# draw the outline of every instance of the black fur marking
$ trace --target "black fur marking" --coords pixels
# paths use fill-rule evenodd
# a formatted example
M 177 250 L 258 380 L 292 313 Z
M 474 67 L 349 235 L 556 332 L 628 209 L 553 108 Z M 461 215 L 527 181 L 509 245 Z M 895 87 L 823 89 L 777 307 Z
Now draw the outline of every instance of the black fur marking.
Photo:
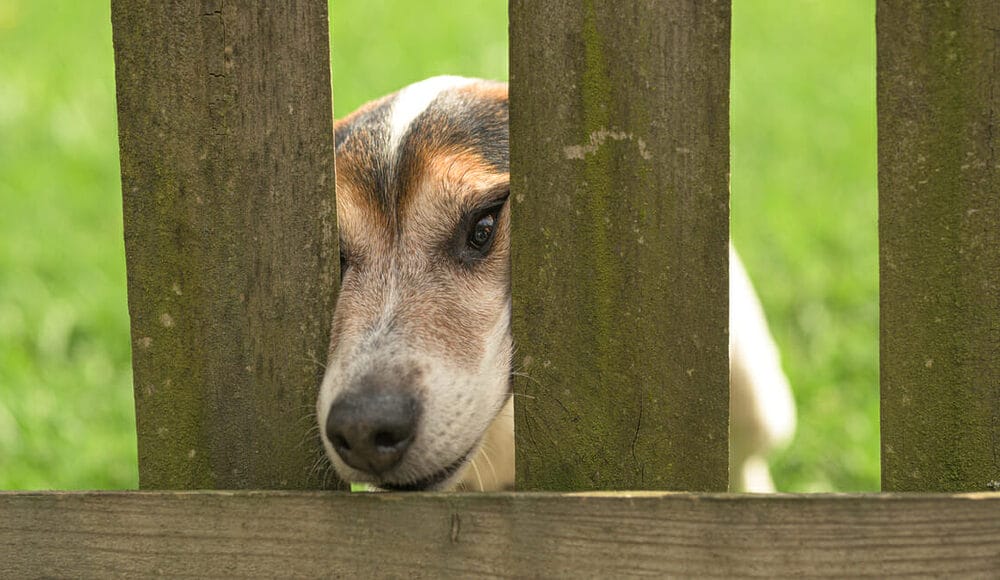
M 421 157 L 431 151 L 448 148 L 475 153 L 499 173 L 509 173 L 508 130 L 508 100 L 477 96 L 475 92 L 461 89 L 445 89 L 413 121 L 394 152 L 388 151 L 392 105 L 399 93 L 391 95 L 339 128 L 335 136 L 337 155 L 351 155 L 353 170 L 360 172 L 354 179 L 368 197 L 387 215 L 397 215 L 396 210 L 414 189 Z
M 392 180 L 390 161 L 385 154 L 390 138 L 390 117 L 395 95 L 390 95 L 375 104 L 372 108 L 361 113 L 335 130 L 335 148 L 337 156 L 347 156 L 353 159 L 351 166 L 354 171 L 353 179 L 363 191 L 384 210 L 391 208 L 390 187 Z
M 454 147 L 478 154 L 498 172 L 509 173 L 509 162 L 508 101 L 489 98 L 478 98 L 471 91 L 451 90 L 441 93 L 414 121 L 401 142 L 400 152 L 402 156 L 418 155 L 428 145 L 435 147 Z M 405 167 L 407 163 L 401 163 L 400 167 Z

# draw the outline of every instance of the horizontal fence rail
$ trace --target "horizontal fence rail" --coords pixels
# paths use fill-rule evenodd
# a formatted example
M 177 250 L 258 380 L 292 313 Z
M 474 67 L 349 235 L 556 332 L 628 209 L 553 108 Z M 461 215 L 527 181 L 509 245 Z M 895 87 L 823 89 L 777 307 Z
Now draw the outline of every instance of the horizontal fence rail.
M 153 575 L 215 577 L 561 577 L 566 578 L 643 576 L 722 577 L 994 577 L 1000 568 L 1000 495 L 737 496 L 647 493 L 627 494 L 411 494 L 354 494 L 310 492 L 109 493 L 0 494 L 0 569 L 7 577 L 145 577 Z

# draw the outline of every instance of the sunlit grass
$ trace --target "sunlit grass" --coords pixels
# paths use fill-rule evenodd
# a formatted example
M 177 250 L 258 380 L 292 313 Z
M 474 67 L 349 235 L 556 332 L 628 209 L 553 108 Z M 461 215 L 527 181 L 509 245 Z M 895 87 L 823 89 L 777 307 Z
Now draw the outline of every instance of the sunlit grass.
M 0 7 L 0 488 L 130 488 L 137 483 L 120 199 L 111 40 L 107 3 L 3 0 Z
M 732 225 L 734 238 L 757 285 L 781 349 L 799 407 L 799 432 L 792 446 L 777 462 L 776 477 L 779 488 L 798 491 L 878 490 L 877 290 L 876 147 L 874 3 L 870 0 L 834 2 L 821 1 L 743 0 L 734 2 L 732 104 Z

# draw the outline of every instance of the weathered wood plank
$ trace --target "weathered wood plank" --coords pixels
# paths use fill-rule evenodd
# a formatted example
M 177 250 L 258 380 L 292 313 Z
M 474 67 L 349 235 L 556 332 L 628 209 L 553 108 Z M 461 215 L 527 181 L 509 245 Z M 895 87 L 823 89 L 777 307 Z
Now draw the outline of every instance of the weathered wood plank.
M 534 494 L 420 494 L 416 495 L 301 492 L 192 492 L 172 493 L 0 493 L 0 569 L 6 577 L 144 577 L 154 575 L 220 577 L 607 577 L 828 577 L 891 576 L 994 577 L 1000 568 L 1000 494 L 823 496 L 752 496 L 639 493 L 574 495 Z
M 125 230 L 139 445 L 140 485 L 145 488 L 316 488 L 323 474 L 312 473 L 320 445 L 309 436 L 315 391 L 320 379 L 337 285 L 332 116 L 326 0 L 262 3 L 189 0 L 174 2 L 112 1 L 115 46 Z
M 517 347 L 515 390 L 518 490 L 631 489 L 725 490 L 727 486 L 728 426 L 728 109 L 730 10 L 729 1 L 512 0 L 510 4 L 511 68 L 511 179 L 513 206 L 513 326 Z
M 878 62 L 882 476 L 883 489 L 898 491 L 972 491 L 989 489 L 1000 479 L 1000 0 L 974 0 L 950 3 L 883 0 L 877 4 Z

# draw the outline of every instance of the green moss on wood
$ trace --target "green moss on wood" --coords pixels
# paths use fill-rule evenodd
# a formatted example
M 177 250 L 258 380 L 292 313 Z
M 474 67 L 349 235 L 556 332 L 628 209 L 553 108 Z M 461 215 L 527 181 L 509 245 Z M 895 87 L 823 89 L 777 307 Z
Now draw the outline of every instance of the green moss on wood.
M 1000 183 L 995 138 L 1000 107 L 1000 33 L 1000 2 L 993 0 L 946 4 L 883 1 L 878 4 L 879 89 L 880 291 L 882 434 L 882 485 L 885 490 L 914 491 L 986 490 L 1000 475 L 1000 339 Z
M 315 488 L 323 485 L 324 469 L 316 469 L 321 452 L 311 418 L 337 285 L 332 132 L 326 2 L 275 3 L 244 10 L 228 3 L 203 13 L 183 3 L 146 6 L 131 0 L 116 0 L 111 4 L 115 38 L 126 243 L 141 483 L 143 488 Z
M 512 2 L 511 109 L 512 150 L 514 331 L 519 353 L 518 368 L 531 378 L 515 382 L 518 443 L 518 484 L 523 489 L 726 489 L 727 463 L 728 360 L 726 334 L 727 153 L 728 3 L 625 4 L 594 0 L 586 2 Z M 684 39 L 662 35 L 667 23 L 683 22 Z M 691 157 L 676 155 L 681 144 Z

